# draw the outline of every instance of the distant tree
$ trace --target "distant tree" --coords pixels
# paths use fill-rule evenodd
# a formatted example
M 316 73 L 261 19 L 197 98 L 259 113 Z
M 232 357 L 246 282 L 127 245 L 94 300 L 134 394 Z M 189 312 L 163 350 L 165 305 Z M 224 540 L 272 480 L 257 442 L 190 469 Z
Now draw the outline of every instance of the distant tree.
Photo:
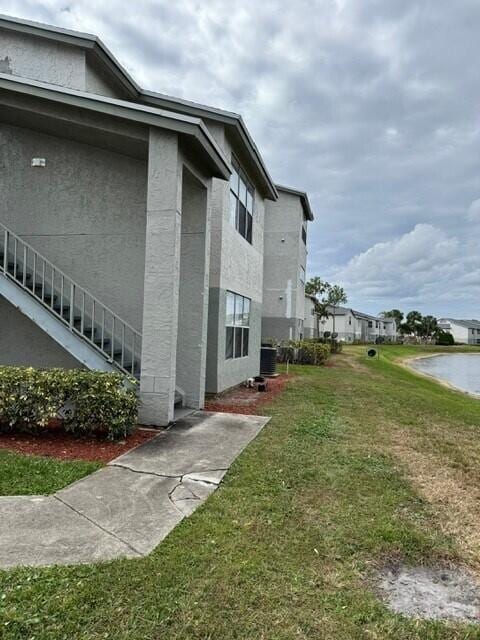
M 449 346 L 454 345 L 454 338 L 452 334 L 441 329 L 438 329 L 435 336 L 435 344 L 438 345 Z
M 305 286 L 305 293 L 314 296 L 316 300 L 315 309 L 318 321 L 322 318 L 327 318 L 331 315 L 333 316 L 333 334 L 335 331 L 335 310 L 339 305 L 346 304 L 347 300 L 347 296 L 343 288 L 338 285 L 332 285 L 325 281 L 323 281 L 317 276 L 310 279 Z M 330 308 L 333 309 L 333 313 L 330 314 Z
M 346 304 L 348 300 L 346 293 L 343 288 L 338 285 L 330 285 L 325 298 L 324 299 L 327 305 L 333 309 L 333 329 L 332 333 L 335 333 L 335 316 L 336 308 L 341 305 Z
M 401 335 L 408 335 L 412 333 L 412 330 L 409 324 L 405 322 L 403 322 L 398 326 L 398 330 Z
M 327 291 L 330 286 L 328 282 L 322 281 L 320 277 L 316 276 L 310 279 L 305 285 L 305 292 L 306 294 L 315 296 L 318 299 Z
M 388 318 L 392 318 L 395 320 L 397 328 L 403 323 L 404 317 L 404 313 L 397 309 L 393 309 L 388 311 L 384 311 L 379 314 L 380 317 Z
M 428 340 L 435 336 L 439 329 L 437 319 L 431 315 L 427 315 L 422 317 L 421 323 L 418 330 L 418 335 Z
M 317 327 L 317 335 L 319 335 L 319 323 L 322 318 L 326 319 L 329 317 L 328 306 L 324 296 L 328 292 L 330 285 L 327 281 L 322 281 L 320 277 L 316 276 L 310 279 L 305 285 L 305 293 L 314 297 L 315 299 L 315 308 Z
M 422 314 L 418 311 L 414 310 L 407 313 L 406 319 L 406 323 L 410 329 L 410 333 L 412 333 L 417 336 L 421 334 L 422 320 Z

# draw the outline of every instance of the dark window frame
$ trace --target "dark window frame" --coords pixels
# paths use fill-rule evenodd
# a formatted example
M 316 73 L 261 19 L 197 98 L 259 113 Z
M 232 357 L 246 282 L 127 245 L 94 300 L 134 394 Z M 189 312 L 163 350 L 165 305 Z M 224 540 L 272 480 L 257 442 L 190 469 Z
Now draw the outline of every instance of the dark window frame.
M 250 325 L 251 299 L 231 291 L 226 290 L 226 312 L 225 325 L 226 329 L 225 352 L 225 360 L 233 360 L 249 356 L 249 341 Z
M 253 221 L 255 197 L 255 190 L 253 185 L 240 165 L 236 158 L 232 157 L 232 166 L 233 170 L 230 179 L 230 221 L 239 233 L 249 244 L 253 244 Z
M 305 267 L 302 266 L 304 265 L 300 265 L 299 274 L 299 279 L 301 286 L 305 287 L 304 286 L 306 281 L 306 271 Z
M 307 222 L 304 218 L 302 225 L 302 229 L 301 233 L 302 237 L 302 240 L 305 245 L 307 244 Z

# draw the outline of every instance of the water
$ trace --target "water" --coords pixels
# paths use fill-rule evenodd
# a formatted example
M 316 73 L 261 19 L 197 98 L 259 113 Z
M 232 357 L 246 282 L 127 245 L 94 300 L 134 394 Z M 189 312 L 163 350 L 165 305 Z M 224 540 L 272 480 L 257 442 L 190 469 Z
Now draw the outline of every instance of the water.
M 413 368 L 443 381 L 447 382 L 464 391 L 480 396 L 480 355 L 458 354 L 448 354 L 414 360 L 410 363 Z

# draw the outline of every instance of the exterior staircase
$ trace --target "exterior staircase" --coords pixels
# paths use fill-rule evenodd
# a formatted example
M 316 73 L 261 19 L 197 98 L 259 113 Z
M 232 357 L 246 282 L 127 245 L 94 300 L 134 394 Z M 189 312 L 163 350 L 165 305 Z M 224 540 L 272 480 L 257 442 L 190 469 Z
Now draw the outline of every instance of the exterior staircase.
M 141 367 L 141 334 L 85 289 L 81 287 L 17 235 L 0 223 L 0 293 L 46 332 L 57 342 L 88 368 L 120 372 L 139 379 Z

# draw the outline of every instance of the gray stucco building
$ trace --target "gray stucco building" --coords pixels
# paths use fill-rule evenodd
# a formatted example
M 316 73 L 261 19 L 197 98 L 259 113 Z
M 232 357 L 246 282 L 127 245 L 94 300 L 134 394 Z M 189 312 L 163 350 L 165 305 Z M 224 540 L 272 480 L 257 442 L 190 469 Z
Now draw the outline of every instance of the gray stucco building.
M 141 422 L 161 425 L 172 421 L 175 403 L 196 409 L 203 406 L 205 391 L 218 392 L 258 373 L 263 293 L 264 227 L 267 205 L 278 198 L 277 190 L 240 116 L 143 90 L 124 70 L 101 41 L 94 36 L 0 16 L 0 364 L 83 367 L 130 372 L 140 378 Z
M 307 194 L 292 188 L 276 185 L 279 196 L 277 200 L 267 202 L 265 222 L 265 237 L 262 324 L 262 337 L 265 341 L 270 338 L 281 340 L 289 339 L 296 340 L 304 338 L 306 264 L 307 260 L 307 224 L 314 219 Z

